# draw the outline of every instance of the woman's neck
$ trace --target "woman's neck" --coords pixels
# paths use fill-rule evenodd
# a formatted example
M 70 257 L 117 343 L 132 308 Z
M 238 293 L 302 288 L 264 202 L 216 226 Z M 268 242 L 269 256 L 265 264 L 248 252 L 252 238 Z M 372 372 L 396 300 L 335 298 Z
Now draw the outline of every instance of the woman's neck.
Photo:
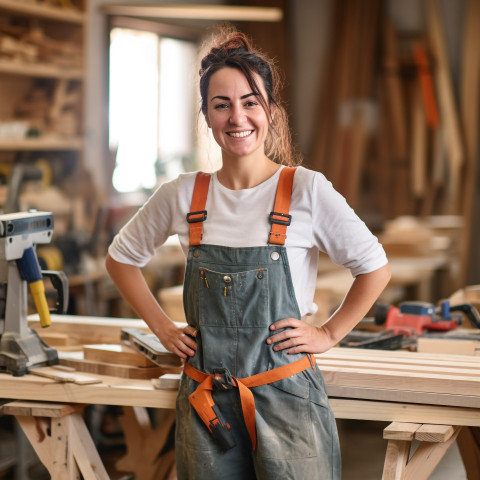
M 223 159 L 223 165 L 217 173 L 217 177 L 219 181 L 224 187 L 235 190 L 252 188 L 262 183 L 275 174 L 280 167 L 280 165 L 274 162 L 264 155 L 262 158 L 250 159 L 242 158 L 244 159 Z

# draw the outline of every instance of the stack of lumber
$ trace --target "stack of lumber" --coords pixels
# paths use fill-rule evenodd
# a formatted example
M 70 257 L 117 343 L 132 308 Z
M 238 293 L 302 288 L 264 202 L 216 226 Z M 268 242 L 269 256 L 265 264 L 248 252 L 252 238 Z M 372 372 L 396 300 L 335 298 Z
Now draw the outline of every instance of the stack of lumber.
M 313 134 L 313 142 L 309 157 L 312 168 L 323 171 L 354 208 L 381 210 L 384 218 L 390 219 L 399 215 L 470 214 L 478 152 L 480 65 L 478 46 L 480 26 L 480 8 L 477 0 L 465 1 L 465 23 L 458 89 L 452 80 L 454 75 L 447 53 L 448 47 L 445 31 L 445 9 L 438 0 L 428 0 L 425 4 L 425 24 L 420 31 L 400 31 L 389 17 L 387 9 L 382 9 L 381 3 L 370 0 L 366 4 L 350 0 L 335 3 L 330 53 L 324 65 L 325 77 L 319 97 L 317 130 Z M 365 106 L 369 106 L 370 120 Z
M 126 328 L 141 329 L 147 333 L 151 333 L 144 320 L 58 315 L 52 315 L 52 325 L 46 329 L 41 327 L 37 315 L 31 315 L 29 319 L 29 327 L 36 331 L 45 342 L 58 350 L 60 366 L 67 368 L 69 372 L 73 370 L 94 375 L 106 375 L 123 378 L 138 379 L 146 379 L 157 378 L 161 375 L 178 372 L 182 369 L 178 365 L 178 356 L 168 352 L 164 354 L 164 360 L 168 365 L 159 365 L 148 358 L 142 353 L 127 345 L 121 344 L 121 329 Z M 51 374 L 51 369 L 46 367 L 39 370 L 44 373 L 46 368 Z M 62 374 L 55 372 L 58 379 Z M 63 376 L 68 375 L 63 372 Z
M 430 354 L 404 351 L 390 351 L 335 348 L 323 354 L 316 355 L 317 361 L 324 377 L 329 397 L 333 397 L 419 404 L 480 408 L 480 358 L 461 355 Z

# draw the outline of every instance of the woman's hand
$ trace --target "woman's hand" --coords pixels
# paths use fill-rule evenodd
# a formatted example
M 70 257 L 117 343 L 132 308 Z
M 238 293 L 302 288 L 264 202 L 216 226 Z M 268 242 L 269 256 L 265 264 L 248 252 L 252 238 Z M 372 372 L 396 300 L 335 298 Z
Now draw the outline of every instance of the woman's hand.
M 288 329 L 274 334 L 267 339 L 267 344 L 275 345 L 272 347 L 276 351 L 280 351 L 285 350 L 286 354 L 307 353 L 321 353 L 326 351 L 333 347 L 335 343 L 329 336 L 327 331 L 321 327 L 316 327 L 298 319 L 291 318 L 287 318 L 276 322 L 269 327 L 274 332 L 281 329 Z
M 196 329 L 188 325 L 184 328 L 180 328 L 172 322 L 165 324 L 161 330 L 157 335 L 164 347 L 169 351 L 175 354 L 182 359 L 187 359 L 195 354 L 197 347 L 195 339 L 197 333 Z

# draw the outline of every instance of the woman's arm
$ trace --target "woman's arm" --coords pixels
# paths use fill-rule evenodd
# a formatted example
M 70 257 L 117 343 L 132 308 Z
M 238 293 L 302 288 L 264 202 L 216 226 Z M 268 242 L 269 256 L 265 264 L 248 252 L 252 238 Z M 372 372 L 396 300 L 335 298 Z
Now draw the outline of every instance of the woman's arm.
M 270 336 L 266 343 L 271 344 L 280 343 L 274 346 L 274 350 L 286 350 L 286 353 L 322 353 L 333 347 L 342 339 L 363 319 L 387 284 L 391 276 L 388 264 L 368 274 L 361 274 L 356 277 L 341 305 L 325 324 L 320 327 L 310 325 L 303 321 L 291 318 L 283 319 L 271 325 L 271 331 L 286 328 L 292 328 Z
M 164 312 L 150 290 L 141 271 L 138 267 L 121 263 L 116 261 L 109 255 L 107 255 L 106 262 L 106 267 L 109 274 L 122 296 L 140 317 L 145 321 L 152 331 L 160 340 L 166 349 L 184 359 L 188 356 L 193 356 L 196 349 L 196 343 L 192 337 L 195 337 L 197 331 L 192 327 L 178 328 L 175 324 Z

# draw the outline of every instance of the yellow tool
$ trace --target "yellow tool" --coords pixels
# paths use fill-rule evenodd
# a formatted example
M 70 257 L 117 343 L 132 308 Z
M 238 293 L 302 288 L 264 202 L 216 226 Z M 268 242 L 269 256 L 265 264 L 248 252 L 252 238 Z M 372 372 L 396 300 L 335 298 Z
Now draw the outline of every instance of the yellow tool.
M 49 306 L 46 300 L 43 275 L 49 276 L 57 292 L 59 299 L 55 312 L 65 313 L 68 300 L 68 288 L 66 275 L 62 272 L 47 271 L 41 272 L 35 250 L 36 244 L 45 244 L 51 241 L 53 230 L 53 215 L 48 212 L 19 212 L 0 215 L 0 371 L 6 371 L 17 376 L 25 375 L 30 367 L 59 363 L 56 350 L 46 345 L 34 331 L 28 328 L 27 315 L 28 307 L 27 284 L 33 297 L 42 327 L 47 327 L 51 323 Z

